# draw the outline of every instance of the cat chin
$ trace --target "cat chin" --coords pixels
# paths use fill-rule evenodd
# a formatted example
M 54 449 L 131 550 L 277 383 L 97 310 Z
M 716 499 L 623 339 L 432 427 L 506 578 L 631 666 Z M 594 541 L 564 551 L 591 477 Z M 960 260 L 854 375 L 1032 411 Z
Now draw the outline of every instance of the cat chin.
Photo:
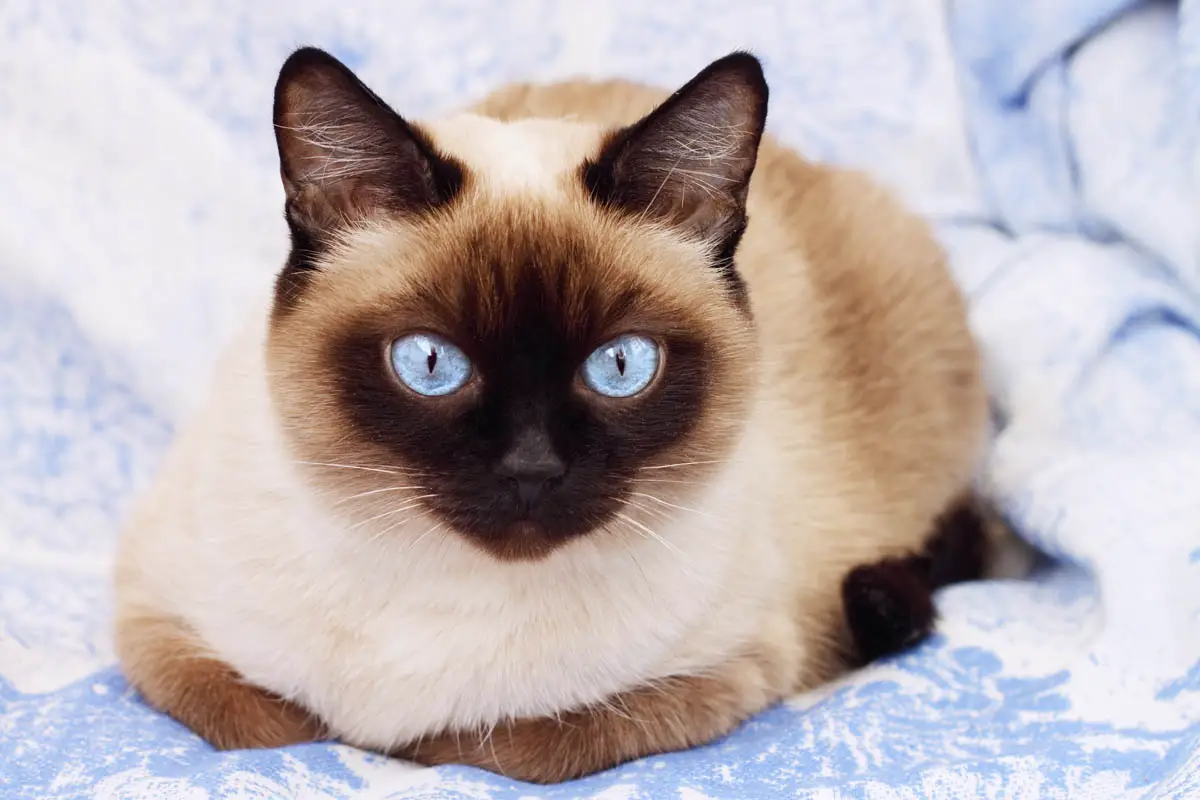
M 534 520 L 519 520 L 498 530 L 491 530 L 485 535 L 468 531 L 456 531 L 457 535 L 463 536 L 472 544 L 498 560 L 508 562 L 525 562 L 542 560 L 572 541 L 599 533 L 599 530 L 576 530 L 566 531 L 556 530 Z

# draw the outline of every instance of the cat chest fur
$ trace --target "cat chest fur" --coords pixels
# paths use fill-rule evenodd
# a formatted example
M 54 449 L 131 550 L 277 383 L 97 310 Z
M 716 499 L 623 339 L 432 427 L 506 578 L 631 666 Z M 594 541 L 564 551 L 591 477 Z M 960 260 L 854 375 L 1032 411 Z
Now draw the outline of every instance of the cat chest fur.
M 398 557 L 395 548 L 349 547 L 344 532 L 326 530 L 295 537 L 295 545 L 307 547 L 307 557 L 287 559 L 276 574 L 262 571 L 269 555 L 244 546 L 242 554 L 227 552 L 223 570 L 243 571 L 240 596 L 228 596 L 229 608 L 199 602 L 193 619 L 202 636 L 248 679 L 281 695 L 296 699 L 321 716 L 340 739 L 384 751 L 445 727 L 462 730 L 485 729 L 506 718 L 551 715 L 564 709 L 589 705 L 655 678 L 697 670 L 719 662 L 751 634 L 753 616 L 770 590 L 770 553 L 739 552 L 719 525 L 692 522 L 607 553 L 584 542 L 540 564 L 525 567 L 490 563 L 489 556 L 443 542 L 417 547 Z M 287 608 L 265 620 L 235 613 L 235 608 Z M 748 561 L 758 562 L 753 582 L 746 582 Z

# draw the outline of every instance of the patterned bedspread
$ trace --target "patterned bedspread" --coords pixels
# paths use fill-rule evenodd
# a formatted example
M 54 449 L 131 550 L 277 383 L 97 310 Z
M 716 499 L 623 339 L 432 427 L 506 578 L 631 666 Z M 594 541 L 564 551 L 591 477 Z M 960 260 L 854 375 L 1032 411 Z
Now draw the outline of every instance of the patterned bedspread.
M 19 798 L 749 798 L 1200 797 L 1200 3 L 1108 0 L 871 0 L 740 2 L 364 1 L 158 3 L 147 0 L 5 0 L 0 10 L 0 796 Z M 146 482 L 176 423 L 202 393 L 215 353 L 281 262 L 287 247 L 268 111 L 275 71 L 291 48 L 304 42 L 330 48 L 407 115 L 426 115 L 476 97 L 505 80 L 591 73 L 679 84 L 717 55 L 745 46 L 763 56 L 772 88 L 770 130 L 813 157 L 868 168 L 935 220 L 972 304 L 973 324 L 987 347 L 998 431 L 986 478 L 1014 525 L 1049 556 L 1030 579 L 961 585 L 940 593 L 941 632 L 921 648 L 762 714 L 722 741 L 694 751 L 645 760 L 571 785 L 532 788 L 463 767 L 425 770 L 338 746 L 312 745 L 271 752 L 216 753 L 187 731 L 141 704 L 112 665 L 109 572 L 116 532 L 133 493 Z

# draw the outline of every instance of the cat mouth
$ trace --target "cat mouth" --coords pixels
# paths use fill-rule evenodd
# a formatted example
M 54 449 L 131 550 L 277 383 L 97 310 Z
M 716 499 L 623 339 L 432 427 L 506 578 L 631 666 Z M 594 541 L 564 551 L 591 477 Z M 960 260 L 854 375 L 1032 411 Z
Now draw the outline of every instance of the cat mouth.
M 553 488 L 535 502 L 524 502 L 504 486 L 501 491 L 477 486 L 450 486 L 421 504 L 445 525 L 445 534 L 462 537 L 478 548 L 502 560 L 530 560 L 542 557 L 574 540 L 589 536 L 603 529 L 614 513 L 619 510 L 619 502 L 611 496 L 581 493 L 569 485 Z
M 543 526 L 531 519 L 522 519 L 510 525 L 503 538 L 513 541 L 528 543 L 542 542 L 555 537 L 551 537 Z
M 582 514 L 556 515 L 548 519 L 536 513 L 514 513 L 510 514 L 495 514 L 465 519 L 460 515 L 454 515 L 452 527 L 455 532 L 494 557 L 506 561 L 524 561 L 540 559 L 573 540 L 586 536 L 597 530 L 596 524 L 588 519 L 591 515 Z
M 544 557 L 575 536 L 555 532 L 535 520 L 526 518 L 517 520 L 498 529 L 494 529 L 484 536 L 467 534 L 469 538 L 493 556 L 506 561 L 522 561 L 537 560 Z

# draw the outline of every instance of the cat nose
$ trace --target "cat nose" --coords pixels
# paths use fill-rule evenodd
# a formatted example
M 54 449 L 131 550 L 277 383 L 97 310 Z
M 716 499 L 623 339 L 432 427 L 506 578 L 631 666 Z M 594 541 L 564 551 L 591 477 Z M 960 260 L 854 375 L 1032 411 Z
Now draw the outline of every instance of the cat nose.
M 497 474 L 515 482 L 518 501 L 527 508 L 535 503 L 549 486 L 565 474 L 565 465 L 556 452 L 548 434 L 539 428 L 520 432 L 511 447 L 500 461 L 496 470 Z

